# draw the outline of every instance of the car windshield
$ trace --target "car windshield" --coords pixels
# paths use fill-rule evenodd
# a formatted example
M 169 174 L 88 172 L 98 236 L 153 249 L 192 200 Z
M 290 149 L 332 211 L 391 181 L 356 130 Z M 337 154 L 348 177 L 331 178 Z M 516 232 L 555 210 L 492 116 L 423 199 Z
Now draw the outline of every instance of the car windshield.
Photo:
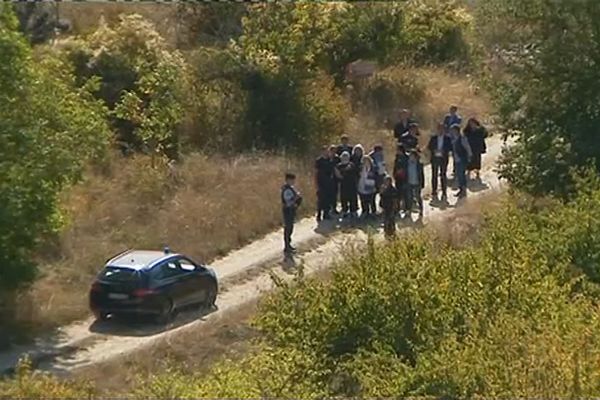
M 129 268 L 110 267 L 106 267 L 100 274 L 100 279 L 105 281 L 122 282 L 128 282 L 136 280 L 138 277 L 137 271 L 133 269 Z

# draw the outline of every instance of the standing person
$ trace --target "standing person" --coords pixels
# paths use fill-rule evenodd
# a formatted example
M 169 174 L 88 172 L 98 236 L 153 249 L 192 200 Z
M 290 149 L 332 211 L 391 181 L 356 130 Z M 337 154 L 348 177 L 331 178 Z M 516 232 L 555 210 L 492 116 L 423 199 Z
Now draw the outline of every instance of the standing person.
M 488 135 L 487 131 L 476 118 L 470 118 L 467 122 L 467 126 L 465 127 L 463 132 L 468 141 L 472 151 L 472 158 L 467 168 L 469 176 L 474 173 L 474 179 L 480 181 L 480 175 L 482 154 L 485 154 L 487 150 L 486 142 L 485 140 Z
M 302 204 L 302 197 L 299 191 L 294 187 L 296 176 L 291 173 L 285 173 L 285 182 L 281 189 L 281 196 L 284 227 L 284 253 L 288 255 L 293 253 L 297 250 L 291 245 L 291 239 L 293 231 L 297 208 Z
M 462 118 L 458 113 L 458 107 L 454 105 L 452 105 L 449 109 L 449 113 L 445 116 L 443 121 L 445 130 L 445 133 L 449 134 L 451 126 L 456 124 L 461 125 L 462 123 Z
M 337 207 L 339 191 L 339 187 L 340 183 L 334 173 L 333 176 L 332 191 L 330 199 L 331 203 L 330 204 L 330 209 L 333 214 L 339 214 Z M 337 146 L 331 145 L 329 149 L 330 159 L 334 167 L 339 163 L 340 159 L 337 153 Z
M 402 109 L 399 113 L 399 121 L 394 125 L 393 132 L 394 137 L 399 143 L 401 136 L 408 132 L 410 123 L 414 122 L 411 117 L 411 112 L 407 109 Z
M 340 163 L 336 166 L 335 171 L 337 177 L 340 182 L 341 205 L 344 218 L 357 216 L 357 195 L 358 175 L 358 171 L 355 165 L 351 160 L 350 153 L 345 151 L 341 154 Z
M 375 211 L 373 206 L 376 187 L 376 174 L 373 168 L 373 160 L 368 156 L 363 156 L 362 162 L 362 166 L 359 177 L 358 186 L 358 191 L 361 202 L 361 218 L 366 218 L 374 215 Z
M 315 162 L 315 185 L 317 189 L 317 222 L 321 222 L 322 219 L 330 219 L 330 213 L 332 201 L 334 182 L 334 164 L 331 157 L 329 146 L 324 146 L 322 149 L 322 154 Z
M 396 156 L 394 162 L 393 175 L 396 189 L 401 193 L 405 193 L 406 191 L 407 174 L 406 170 L 408 162 L 408 156 L 405 149 L 403 144 L 398 144 L 397 149 Z M 405 196 L 402 196 L 400 201 L 401 205 L 398 210 L 403 209 L 406 213 L 406 202 L 403 200 Z
M 417 148 L 419 143 L 418 138 L 420 134 L 419 131 L 419 125 L 414 122 L 410 124 L 408 132 L 402 135 L 400 139 L 400 143 L 404 145 L 406 151 L 410 151 Z
M 373 162 L 373 168 L 376 174 L 376 193 L 380 193 L 380 189 L 384 178 L 387 173 L 385 161 L 384 156 L 384 151 L 382 146 L 378 144 L 374 146 L 373 151 L 369 155 Z M 376 204 L 375 197 L 373 197 L 372 209 L 376 211 Z
M 438 201 L 438 183 L 441 182 L 442 202 L 447 202 L 447 169 L 449 158 L 449 154 L 452 150 L 452 140 L 444 131 L 444 124 L 440 122 L 438 125 L 436 134 L 431 137 L 428 146 L 431 156 L 432 182 L 432 195 L 433 201 Z
M 423 218 L 423 207 L 422 190 L 424 187 L 424 177 L 423 164 L 421 163 L 419 154 L 417 150 L 413 149 L 410 153 L 407 168 L 408 194 L 406 198 L 407 206 L 406 205 L 408 217 L 411 214 L 413 203 L 416 199 L 419 209 L 419 219 Z
M 341 143 L 337 146 L 336 153 L 337 155 L 341 157 L 341 154 L 345 151 L 351 154 L 353 149 L 353 146 L 349 144 L 349 136 L 347 135 L 342 135 L 341 138 Z
M 362 145 L 360 144 L 356 144 L 352 150 L 351 155 L 351 160 L 354 164 L 358 170 L 359 173 L 362 165 L 362 159 L 364 155 L 364 149 Z
M 386 175 L 382 188 L 380 199 L 380 205 L 383 211 L 384 223 L 384 232 L 387 237 L 391 237 L 395 236 L 396 230 L 396 216 L 398 209 L 400 197 L 399 192 L 393 183 L 392 176 Z
M 451 133 L 453 138 L 453 157 L 456 174 L 456 178 L 458 182 L 459 191 L 456 195 L 457 197 L 462 198 L 466 197 L 467 193 L 467 188 L 466 169 L 472 157 L 472 151 L 468 141 L 464 134 L 461 134 L 460 125 L 456 124 L 451 127 Z

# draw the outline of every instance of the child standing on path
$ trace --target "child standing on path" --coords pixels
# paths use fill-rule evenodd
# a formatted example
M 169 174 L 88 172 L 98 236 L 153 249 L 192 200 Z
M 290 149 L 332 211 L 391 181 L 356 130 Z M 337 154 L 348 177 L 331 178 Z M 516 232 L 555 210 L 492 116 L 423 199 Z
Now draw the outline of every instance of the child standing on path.
M 361 218 L 366 218 L 375 215 L 374 200 L 376 189 L 376 180 L 377 176 L 375 171 L 374 171 L 372 159 L 368 156 L 363 156 L 362 161 L 362 167 L 360 173 L 358 184 L 358 192 L 360 196 L 362 213 L 361 214 Z
M 380 205 L 383 210 L 384 226 L 384 231 L 387 238 L 394 238 L 396 231 L 396 216 L 398 209 L 400 194 L 396 187 L 394 187 L 392 177 L 388 175 L 384 179 L 380 197 Z

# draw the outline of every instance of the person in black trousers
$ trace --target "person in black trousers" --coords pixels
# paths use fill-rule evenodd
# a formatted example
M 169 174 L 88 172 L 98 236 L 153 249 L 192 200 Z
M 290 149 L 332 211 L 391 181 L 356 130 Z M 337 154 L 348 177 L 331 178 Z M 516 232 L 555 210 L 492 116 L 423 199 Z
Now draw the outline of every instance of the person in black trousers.
M 393 175 L 396 189 L 401 193 L 405 193 L 406 189 L 407 179 L 407 174 L 408 156 L 405 149 L 403 144 L 399 144 L 397 147 L 396 157 L 395 157 L 393 169 Z M 404 196 L 401 196 L 401 201 L 400 199 L 401 206 L 398 211 L 403 210 L 406 212 L 406 203 L 404 200 Z
M 350 217 L 354 218 L 357 217 L 358 203 L 357 193 L 358 177 L 358 170 L 354 163 L 351 160 L 350 152 L 345 151 L 341 154 L 340 163 L 336 166 L 335 171 L 337 177 L 340 182 L 341 205 L 344 218 Z
M 442 199 L 441 197 L 442 202 L 447 202 L 447 170 L 449 158 L 449 154 L 452 150 L 452 140 L 445 132 L 444 123 L 439 123 L 438 125 L 436 134 L 430 138 L 428 146 L 431 156 L 432 180 L 432 201 L 438 201 L 438 183 L 441 183 Z
M 467 167 L 468 174 L 469 178 L 472 172 L 475 180 L 480 181 L 480 175 L 482 155 L 486 153 L 487 149 L 485 138 L 486 139 L 488 135 L 487 131 L 476 118 L 471 118 L 467 121 L 467 125 L 463 131 L 470 145 L 472 153 L 472 157 Z
M 317 222 L 319 222 L 323 219 L 330 219 L 330 213 L 335 182 L 334 179 L 334 164 L 331 156 L 329 146 L 324 146 L 321 155 L 315 162 L 315 183 L 317 190 Z
M 293 253 L 297 250 L 291 245 L 291 239 L 293 231 L 297 208 L 302 204 L 302 198 L 300 192 L 294 187 L 296 176 L 290 172 L 285 175 L 285 182 L 281 189 L 281 195 L 284 229 L 284 253 L 288 255 Z
M 330 198 L 330 209 L 333 214 L 339 214 L 337 207 L 339 191 L 340 182 L 335 175 L 334 171 L 332 168 L 333 183 L 331 187 L 332 191 Z M 340 158 L 337 153 L 337 146 L 331 145 L 329 149 L 329 153 L 331 162 L 334 168 L 340 162 Z

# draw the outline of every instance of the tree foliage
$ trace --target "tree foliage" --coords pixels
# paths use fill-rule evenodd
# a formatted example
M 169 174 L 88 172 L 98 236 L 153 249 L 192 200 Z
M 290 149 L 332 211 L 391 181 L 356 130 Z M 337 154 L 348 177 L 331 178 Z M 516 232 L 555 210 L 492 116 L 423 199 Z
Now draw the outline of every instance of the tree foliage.
M 75 40 L 66 46 L 68 58 L 75 66 L 78 81 L 82 86 L 91 79 L 97 79 L 100 87 L 93 93 L 97 98 L 103 100 L 111 111 L 111 122 L 124 149 L 141 150 L 154 154 L 165 153 L 174 156 L 178 153 L 176 133 L 184 113 L 184 90 L 187 80 L 186 63 L 179 53 L 170 49 L 152 24 L 137 14 L 122 16 L 119 23 L 112 28 L 102 22 L 98 29 L 87 38 Z
M 86 89 L 77 89 L 69 66 L 49 54 L 40 61 L 33 60 L 28 46 L 21 34 L 17 32 L 17 20 L 7 4 L 0 8 L 0 133 L 2 145 L 0 151 L 0 286 L 9 287 L 32 278 L 34 269 L 30 262 L 30 253 L 39 235 L 52 229 L 57 221 L 56 197 L 64 186 L 77 179 L 87 161 L 102 154 L 109 140 L 104 108 L 90 96 Z
M 600 4 L 595 1 L 492 0 L 480 3 L 477 17 L 480 37 L 484 49 L 491 59 L 488 78 L 504 123 L 509 131 L 516 136 L 517 142 L 505 155 L 500 172 L 517 187 L 534 193 L 552 193 L 564 195 L 573 190 L 569 169 L 586 165 L 591 161 L 597 165 L 600 154 L 598 143 L 600 117 L 600 77 L 597 66 L 600 61 Z

